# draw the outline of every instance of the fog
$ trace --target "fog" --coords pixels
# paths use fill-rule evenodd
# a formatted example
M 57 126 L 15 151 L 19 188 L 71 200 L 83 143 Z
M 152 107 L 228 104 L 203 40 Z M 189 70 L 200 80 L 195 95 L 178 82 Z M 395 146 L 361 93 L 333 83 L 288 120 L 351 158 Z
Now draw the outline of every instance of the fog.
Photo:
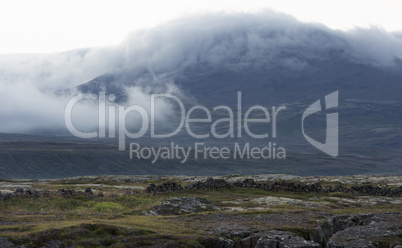
M 290 70 L 304 70 L 309 68 L 309 62 L 305 58 L 326 59 L 322 54 L 331 49 L 344 52 L 350 56 L 354 63 L 362 63 L 380 67 L 394 67 L 397 60 L 402 58 L 402 39 L 400 33 L 390 33 L 378 27 L 372 27 L 368 29 L 356 29 L 348 31 L 332 30 L 318 23 L 302 23 L 287 15 L 267 10 L 252 14 L 205 13 L 194 16 L 177 19 L 151 29 L 137 31 L 129 34 L 120 44 L 108 47 L 88 48 L 52 54 L 30 54 L 0 55 L 0 95 L 2 103 L 0 107 L 0 132 L 28 132 L 39 129 L 51 129 L 65 128 L 64 119 L 64 109 L 70 98 L 79 93 L 72 89 L 68 95 L 53 94 L 56 90 L 71 89 L 105 73 L 147 71 L 152 76 L 131 87 L 125 88 L 130 100 L 125 105 L 139 104 L 149 111 L 150 93 L 171 93 L 183 95 L 182 90 L 171 80 L 171 76 L 178 74 L 187 67 L 201 63 L 225 65 L 229 70 L 245 70 L 251 65 L 268 67 L 280 64 Z M 97 125 L 97 105 L 93 102 L 81 104 L 74 114 L 76 124 L 89 128 Z M 159 117 L 163 118 L 170 113 L 172 107 L 167 104 L 158 109 Z M 301 56 L 280 57 L 283 50 L 297 51 Z

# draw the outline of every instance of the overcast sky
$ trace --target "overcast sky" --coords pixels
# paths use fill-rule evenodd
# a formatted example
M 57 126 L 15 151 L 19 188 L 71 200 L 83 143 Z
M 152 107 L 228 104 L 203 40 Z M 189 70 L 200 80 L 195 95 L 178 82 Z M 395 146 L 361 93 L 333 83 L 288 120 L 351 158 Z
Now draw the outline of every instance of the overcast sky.
M 320 22 L 331 28 L 346 30 L 358 27 L 378 26 L 388 31 L 402 31 L 402 1 L 395 0 L 379 1 L 358 0 L 352 1 L 348 0 L 336 1 L 312 0 L 295 1 L 285 0 L 251 0 L 243 1 L 225 0 L 221 1 L 215 0 L 180 0 L 158 1 L 154 0 L 140 1 L 127 1 L 123 0 L 105 1 L 95 0 L 79 1 L 71 0 L 65 1 L 43 0 L 12 0 L 0 2 L 0 53 L 42 53 L 62 51 L 78 48 L 119 44 L 129 32 L 154 26 L 172 19 L 185 15 L 194 15 L 200 12 L 212 11 L 239 12 L 250 12 L 268 8 L 289 14 L 304 22 Z

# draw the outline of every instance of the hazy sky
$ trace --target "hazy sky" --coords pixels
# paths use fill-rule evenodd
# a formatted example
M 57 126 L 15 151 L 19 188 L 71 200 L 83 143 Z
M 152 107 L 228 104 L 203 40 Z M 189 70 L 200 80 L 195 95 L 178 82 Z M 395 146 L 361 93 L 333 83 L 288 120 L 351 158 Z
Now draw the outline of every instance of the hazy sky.
M 143 1 L 131 1 L 119 0 L 109 1 L 91 0 L 81 1 L 71 0 L 65 1 L 43 0 L 10 0 L 0 2 L 0 53 L 40 53 L 62 51 L 76 48 L 111 45 L 121 42 L 129 32 L 143 28 L 151 27 L 183 15 L 193 15 L 204 11 L 248 12 L 269 8 L 292 15 L 301 21 L 322 23 L 331 28 L 347 30 L 356 27 L 368 27 L 372 25 L 381 27 L 388 31 L 402 31 L 402 1 L 395 0 L 379 1 L 357 0 L 352 1 L 296 0 L 252 0 L 242 1 L 226 0 L 222 1 L 214 0 L 179 0 L 159 1 L 153 0 Z

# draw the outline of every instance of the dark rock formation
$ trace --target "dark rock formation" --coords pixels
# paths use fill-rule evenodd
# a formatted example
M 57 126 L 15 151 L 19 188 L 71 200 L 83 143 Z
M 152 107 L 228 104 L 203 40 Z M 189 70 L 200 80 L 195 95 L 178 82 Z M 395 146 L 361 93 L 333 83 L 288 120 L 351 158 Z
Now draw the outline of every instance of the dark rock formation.
M 213 239 L 209 238 L 198 240 L 204 247 L 234 248 L 320 248 L 321 245 L 313 241 L 309 241 L 292 233 L 283 231 L 278 231 L 275 230 L 271 231 L 264 231 L 252 234 L 246 237 L 239 239 L 236 241 L 226 238 Z
M 174 198 L 164 199 L 161 205 L 154 206 L 151 210 L 151 214 L 160 215 L 177 215 L 189 213 L 194 213 L 208 211 L 220 211 L 220 208 L 213 205 L 207 200 L 203 198 L 195 197 L 176 197 Z
M 191 190 L 205 190 L 209 191 L 214 190 L 218 190 L 224 188 L 236 187 L 260 189 L 271 191 L 284 191 L 293 192 L 316 193 L 332 193 L 336 192 L 380 196 L 398 196 L 402 195 L 402 187 L 393 188 L 368 185 L 353 186 L 349 188 L 344 187 L 340 184 L 332 186 L 333 185 L 322 187 L 319 181 L 310 184 L 281 181 L 269 183 L 258 183 L 249 178 L 237 182 L 231 183 L 223 179 L 217 179 L 209 178 L 205 181 L 199 181 L 193 184 L 187 185 L 184 189 Z
M 0 202 L 3 201 L 16 197 L 20 197 L 24 198 L 35 197 L 45 196 L 44 192 L 39 192 L 35 190 L 29 189 L 25 190 L 25 192 L 23 188 L 17 188 L 14 192 L 10 193 L 4 193 L 4 194 L 0 192 Z
M 233 186 L 233 185 L 223 179 L 217 179 L 209 178 L 205 181 L 199 181 L 193 184 L 188 185 L 187 184 L 186 189 L 191 190 L 193 189 L 198 190 L 208 190 L 208 191 L 221 189 L 225 188 L 229 188 Z
M 24 197 L 37 197 L 41 196 L 39 192 L 34 190 L 29 189 L 24 192 Z
M 254 246 L 252 242 L 250 247 L 249 245 L 248 247 L 262 248 L 277 248 L 281 247 L 298 248 L 317 248 L 322 247 L 317 243 L 313 241 L 308 241 L 301 237 L 289 232 L 279 231 L 270 231 L 265 235 L 257 240 Z M 246 246 L 241 246 L 244 247 Z
M 151 193 L 156 194 L 168 192 L 178 192 L 183 190 L 183 187 L 179 184 L 175 182 L 165 182 L 163 183 L 158 185 L 152 184 L 149 185 L 145 190 L 146 193 Z
M 373 214 L 331 215 L 317 222 L 317 227 L 301 233 L 275 230 L 269 231 L 265 230 L 253 231 L 249 231 L 245 230 L 240 232 L 228 229 L 227 231 L 219 233 L 220 238 L 214 238 L 212 237 L 200 240 L 200 243 L 207 247 L 261 248 L 266 247 L 270 248 L 295 247 L 305 248 L 316 247 L 339 248 L 360 248 L 377 247 L 396 248 L 402 241 L 402 213 L 375 213 Z M 240 216 L 232 217 L 239 221 Z M 218 213 L 214 218 L 219 218 Z M 206 220 L 210 220 L 209 216 Z
M 16 188 L 15 193 L 18 194 L 23 194 L 24 192 L 23 188 Z
M 66 189 L 68 190 L 63 189 L 59 189 L 58 192 L 59 195 L 64 196 L 74 196 L 75 194 L 75 193 L 74 189 Z
M 402 241 L 402 213 L 379 213 L 375 214 L 367 214 L 345 215 L 337 216 L 332 218 L 333 231 L 334 233 L 329 239 L 327 247 L 331 248 L 356 247 L 392 247 L 396 246 L 396 243 Z
M 16 196 L 15 194 L 7 193 L 4 194 L 0 193 L 0 202 L 10 199 Z
M 85 190 L 85 194 L 88 196 L 92 196 L 93 194 L 93 192 L 91 188 L 86 188 Z

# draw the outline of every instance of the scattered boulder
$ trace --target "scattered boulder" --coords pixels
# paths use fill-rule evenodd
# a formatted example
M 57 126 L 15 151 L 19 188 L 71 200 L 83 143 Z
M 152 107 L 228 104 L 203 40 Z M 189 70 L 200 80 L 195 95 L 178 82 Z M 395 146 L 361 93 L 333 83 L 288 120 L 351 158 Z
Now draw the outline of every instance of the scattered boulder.
M 24 189 L 22 188 L 16 188 L 15 193 L 18 194 L 23 194 L 24 193 Z
M 308 241 L 301 237 L 289 232 L 279 231 L 270 231 L 263 237 L 259 238 L 256 242 L 255 246 L 249 246 L 247 247 L 264 248 L 276 248 L 280 247 L 293 248 L 317 248 L 321 247 L 321 245 L 313 241 Z
M 75 194 L 75 193 L 74 189 L 66 189 L 68 190 L 63 189 L 59 189 L 58 192 L 59 195 L 64 196 L 74 196 Z
M 152 184 L 150 184 L 145 190 L 145 192 L 148 193 L 156 194 L 168 192 L 178 192 L 183 190 L 183 187 L 179 184 L 175 182 L 165 182 L 158 185 Z
M 25 191 L 24 196 L 25 197 L 39 197 L 40 195 L 40 193 L 39 192 L 34 190 L 29 189 Z
M 142 211 L 140 214 L 140 215 L 145 216 L 157 216 L 158 215 L 155 211 L 151 210 L 149 211 Z
M 209 247 L 224 248 L 228 248 L 241 247 L 239 246 L 235 246 L 235 242 L 234 241 L 230 239 L 226 239 L 221 237 L 218 239 L 210 237 L 202 237 L 204 238 L 200 238 L 197 240 L 201 245 L 203 247 Z
M 218 240 L 218 247 L 226 248 L 230 248 L 234 247 L 235 243 L 233 240 L 229 239 L 225 239 L 221 237 Z
M 93 194 L 93 192 L 91 188 L 86 188 L 85 190 L 85 194 L 88 196 L 92 196 Z
M 14 195 L 16 194 L 6 193 L 4 194 L 0 193 L 0 202 L 10 199 L 16 196 Z
M 274 231 L 264 231 L 251 234 L 248 234 L 247 237 L 243 237 L 240 239 L 231 239 L 219 237 L 218 239 L 209 238 L 199 239 L 200 243 L 206 247 L 233 248 L 321 248 L 321 245 L 313 241 L 307 240 L 292 233 L 284 231 L 272 230 Z
M 198 190 L 216 190 L 225 188 L 229 188 L 233 186 L 232 184 L 223 179 L 217 179 L 209 178 L 205 181 L 199 181 L 193 184 L 188 185 L 187 184 L 186 189 L 191 190 L 193 189 Z
M 154 206 L 151 210 L 157 214 L 155 215 L 177 215 L 190 213 L 194 213 L 208 211 L 220 211 L 220 208 L 213 205 L 207 200 L 203 198 L 195 197 L 176 197 L 172 198 L 164 199 L 161 205 Z
M 25 190 L 25 192 L 23 188 L 15 188 L 17 189 L 13 192 L 9 192 L 2 194 L 0 191 L 0 202 L 6 200 L 16 197 L 24 197 L 22 198 L 37 197 L 44 196 L 43 192 L 39 192 L 35 190 L 29 189 Z

